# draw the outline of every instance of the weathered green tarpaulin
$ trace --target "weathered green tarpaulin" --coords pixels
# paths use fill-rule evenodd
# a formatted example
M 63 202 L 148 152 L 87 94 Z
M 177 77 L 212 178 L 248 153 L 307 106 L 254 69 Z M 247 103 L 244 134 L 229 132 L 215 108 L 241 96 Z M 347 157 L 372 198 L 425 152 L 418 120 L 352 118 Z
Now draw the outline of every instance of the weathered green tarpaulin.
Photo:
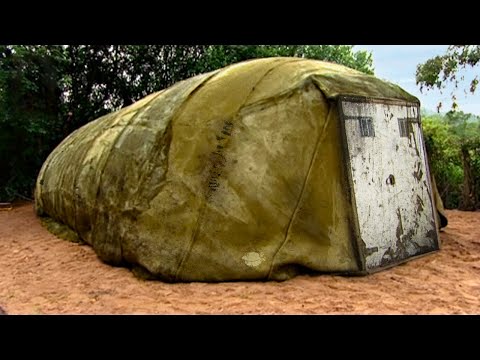
M 364 272 L 352 230 L 354 218 L 345 171 L 337 97 L 343 95 L 394 99 L 418 103 L 416 99 L 397 86 L 336 64 L 295 58 L 269 58 L 240 63 L 183 81 L 165 90 L 152 94 L 130 106 L 89 123 L 68 136 L 52 153 L 45 162 L 38 177 L 35 195 L 37 214 L 49 217 L 50 228 L 66 237 L 78 237 L 92 246 L 102 260 L 115 265 L 131 264 L 137 269 L 167 281 L 215 281 L 249 279 L 287 279 L 303 269 L 325 272 Z

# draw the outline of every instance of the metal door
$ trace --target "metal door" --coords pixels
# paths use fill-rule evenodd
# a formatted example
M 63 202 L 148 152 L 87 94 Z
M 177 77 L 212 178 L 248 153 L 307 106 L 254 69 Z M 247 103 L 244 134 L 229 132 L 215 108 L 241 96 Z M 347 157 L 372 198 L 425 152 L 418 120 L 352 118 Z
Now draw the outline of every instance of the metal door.
M 438 233 L 435 221 L 430 179 L 427 169 L 419 113 L 418 104 L 390 100 L 343 97 L 340 101 L 340 110 L 343 127 L 352 199 L 357 220 L 357 230 L 359 250 L 365 270 L 370 271 L 392 265 L 431 251 L 438 250 Z

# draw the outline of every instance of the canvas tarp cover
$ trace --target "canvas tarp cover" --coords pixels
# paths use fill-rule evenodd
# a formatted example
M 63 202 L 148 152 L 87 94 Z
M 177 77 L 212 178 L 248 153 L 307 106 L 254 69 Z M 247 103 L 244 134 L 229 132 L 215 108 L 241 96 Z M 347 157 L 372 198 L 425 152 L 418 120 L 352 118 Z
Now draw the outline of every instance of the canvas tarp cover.
M 295 58 L 270 58 L 244 62 L 183 81 L 165 90 L 152 94 L 130 106 L 89 123 L 68 136 L 50 155 L 41 169 L 36 186 L 36 210 L 57 233 L 65 237 L 78 238 L 91 245 L 102 260 L 115 265 L 129 264 L 138 272 L 168 281 L 210 281 L 264 279 L 286 280 L 303 270 L 353 273 L 359 270 L 358 256 L 352 242 L 352 217 L 343 162 L 338 110 L 335 100 L 338 95 L 348 95 L 418 101 L 399 87 L 376 78 L 336 64 Z

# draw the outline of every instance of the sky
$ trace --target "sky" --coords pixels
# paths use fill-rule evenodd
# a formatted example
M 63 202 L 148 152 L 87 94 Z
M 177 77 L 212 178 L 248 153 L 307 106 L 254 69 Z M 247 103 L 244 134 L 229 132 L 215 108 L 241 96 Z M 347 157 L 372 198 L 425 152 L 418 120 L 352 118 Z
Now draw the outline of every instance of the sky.
M 436 111 L 438 102 L 442 102 L 443 105 L 440 111 L 445 112 L 451 109 L 451 93 L 454 87 L 449 85 L 441 94 L 439 90 L 432 90 L 420 92 L 420 88 L 416 84 L 415 79 L 416 69 L 417 65 L 437 55 L 444 55 L 449 45 L 356 45 L 353 50 L 367 50 L 372 53 L 375 75 L 376 76 L 394 83 L 398 85 L 408 92 L 417 97 L 421 102 L 421 107 L 430 111 Z M 477 115 L 480 115 L 480 91 L 473 95 L 469 93 L 466 96 L 463 91 L 469 88 L 469 83 L 475 76 L 476 69 L 471 67 L 461 72 L 465 77 L 465 81 L 461 83 L 456 91 L 457 99 L 459 106 L 459 110 Z

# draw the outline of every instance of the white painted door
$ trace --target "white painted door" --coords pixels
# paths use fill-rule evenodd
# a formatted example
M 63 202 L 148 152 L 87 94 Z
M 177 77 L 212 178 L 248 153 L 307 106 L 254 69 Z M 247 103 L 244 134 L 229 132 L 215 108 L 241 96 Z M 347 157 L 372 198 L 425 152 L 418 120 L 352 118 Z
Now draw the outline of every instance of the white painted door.
M 350 178 L 358 221 L 358 230 L 362 243 L 360 254 L 364 257 L 366 269 L 371 270 L 395 264 L 412 257 L 438 249 L 438 236 L 432 204 L 431 187 L 425 164 L 425 155 L 417 105 L 383 100 L 366 100 L 345 97 L 341 102 L 341 110 L 344 126 L 349 164 Z

